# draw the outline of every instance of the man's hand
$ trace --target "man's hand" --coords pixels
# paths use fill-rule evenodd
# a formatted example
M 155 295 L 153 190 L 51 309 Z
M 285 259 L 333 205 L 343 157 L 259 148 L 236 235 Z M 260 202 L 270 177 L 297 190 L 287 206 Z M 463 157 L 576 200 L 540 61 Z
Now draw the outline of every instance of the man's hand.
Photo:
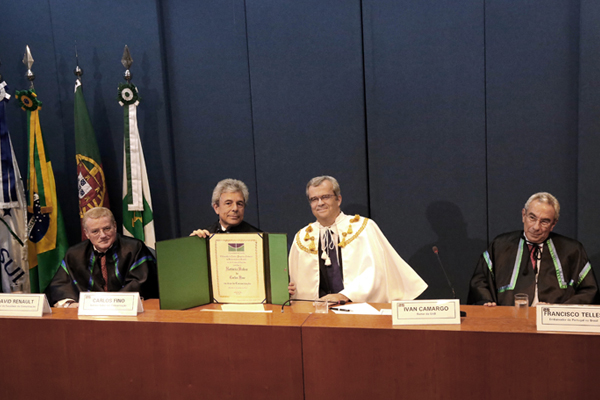
M 296 291 L 296 288 L 295 283 L 290 282 L 288 286 L 288 291 L 290 295 L 295 295 Z
M 338 303 L 341 301 L 349 302 L 351 300 L 344 295 L 340 293 L 335 293 L 337 294 L 329 294 L 320 298 L 320 300 L 326 300 L 330 303 Z
M 69 299 L 65 299 L 65 300 L 57 302 L 54 307 L 57 308 L 78 308 L 78 303 L 73 300 Z
M 487 302 L 489 303 L 484 303 L 483 306 L 490 307 L 494 307 L 498 305 L 494 302 Z
M 201 229 L 197 229 L 199 230 L 195 230 L 188 236 L 197 236 L 201 238 L 204 238 L 210 235 L 211 234 L 207 231 L 209 230 Z

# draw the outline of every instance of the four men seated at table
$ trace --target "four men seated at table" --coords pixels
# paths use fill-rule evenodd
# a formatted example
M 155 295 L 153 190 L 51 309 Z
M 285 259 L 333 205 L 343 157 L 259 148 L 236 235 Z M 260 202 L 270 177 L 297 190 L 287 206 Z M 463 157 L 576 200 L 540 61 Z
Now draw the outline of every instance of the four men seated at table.
M 295 236 L 289 254 L 289 292 L 292 298 L 310 300 L 321 299 L 333 302 L 386 302 L 414 299 L 426 289 L 427 285 L 419 276 L 395 251 L 374 221 L 364 217 L 346 215 L 341 211 L 342 195 L 337 180 L 330 176 L 319 176 L 310 180 L 306 187 L 306 193 L 315 221 L 302 228 Z M 559 218 L 560 206 L 556 198 L 548 193 L 542 192 L 531 195 L 522 211 L 523 230 L 499 235 L 480 258 L 470 283 L 468 303 L 490 306 L 514 304 L 514 293 L 528 293 L 531 306 L 546 303 L 594 304 L 600 301 L 596 279 L 583 246 L 577 241 L 552 232 Z M 139 292 L 143 298 L 158 297 L 156 264 L 151 252 L 141 241 L 118 234 L 114 216 L 108 208 L 98 207 L 87 211 L 82 222 L 87 240 L 70 248 L 46 291 L 51 305 L 62 307 L 76 307 L 81 291 L 120 291 Z M 213 191 L 212 204 L 219 221 L 207 228 L 195 230 L 191 235 L 206 237 L 214 233 L 261 232 L 243 220 L 249 195 L 247 186 L 239 180 L 226 179 L 219 182 Z
M 244 214 L 249 195 L 248 187 L 242 181 L 233 179 L 224 179 L 219 182 L 213 190 L 212 201 L 212 206 L 219 219 L 216 222 L 205 229 L 194 230 L 189 236 L 195 235 L 201 237 L 206 237 L 213 233 L 238 233 L 261 232 L 259 229 L 244 221 Z
M 503 234 L 495 238 L 493 242 L 480 258 L 470 283 L 468 303 L 490 306 L 514 304 L 514 294 L 523 293 L 528 295 L 530 304 L 534 306 L 541 303 L 596 304 L 598 300 L 598 285 L 583 245 L 577 241 L 552 232 L 559 219 L 560 207 L 558 200 L 549 193 L 541 192 L 533 195 L 528 199 L 522 211 L 523 230 Z
M 82 222 L 87 240 L 69 248 L 53 279 L 46 290 L 51 305 L 62 307 L 77 307 L 80 293 L 89 291 L 110 292 L 139 292 L 143 298 L 158 298 L 158 284 L 155 260 L 151 252 L 142 241 L 119 234 L 113 214 L 109 209 L 101 207 L 91 209 L 85 213 Z
M 304 299 L 325 299 L 331 302 L 347 301 L 360 302 L 387 302 L 414 299 L 426 289 L 427 285 L 418 275 L 397 253 L 389 243 L 375 222 L 358 215 L 353 216 L 345 215 L 340 208 L 342 197 L 337 180 L 330 176 L 318 176 L 309 181 L 306 188 L 306 194 L 313 213 L 317 220 L 301 229 L 295 236 L 289 256 L 289 267 L 290 283 L 288 289 L 293 298 Z

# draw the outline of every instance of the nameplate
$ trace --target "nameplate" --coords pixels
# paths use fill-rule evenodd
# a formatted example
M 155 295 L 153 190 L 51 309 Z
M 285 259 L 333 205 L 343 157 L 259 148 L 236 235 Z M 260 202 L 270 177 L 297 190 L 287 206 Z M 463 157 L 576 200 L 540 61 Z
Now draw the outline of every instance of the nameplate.
M 581 332 L 600 332 L 600 306 L 584 305 L 536 305 L 536 322 L 538 331 L 558 331 Z
M 138 292 L 86 292 L 80 294 L 78 315 L 83 316 L 137 316 L 137 314 L 143 312 L 143 306 Z
M 393 325 L 408 325 L 451 324 L 460 324 L 460 304 L 458 299 L 452 300 L 427 300 L 395 301 L 392 302 L 392 315 Z
M 52 312 L 45 294 L 6 294 L 0 293 L 0 316 L 34 317 L 40 317 L 46 313 L 51 314 Z

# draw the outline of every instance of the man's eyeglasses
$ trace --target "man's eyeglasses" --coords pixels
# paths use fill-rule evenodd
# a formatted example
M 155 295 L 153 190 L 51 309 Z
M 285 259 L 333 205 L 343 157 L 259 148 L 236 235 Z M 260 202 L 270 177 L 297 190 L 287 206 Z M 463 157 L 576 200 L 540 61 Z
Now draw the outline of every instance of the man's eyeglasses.
M 101 228 L 90 231 L 88 233 L 93 236 L 98 236 L 102 233 L 100 232 L 104 232 L 104 234 L 111 234 L 115 228 L 112 226 L 109 227 Z
M 325 202 L 330 199 L 333 198 L 338 197 L 334 194 L 325 194 L 327 195 L 317 196 L 309 198 L 309 203 L 313 204 L 319 202 L 319 200 Z
M 528 220 L 529 220 L 531 224 L 535 224 L 538 220 L 541 227 L 545 228 L 549 227 L 552 223 L 553 221 L 549 219 L 545 219 L 539 220 L 536 216 L 532 214 L 528 214 Z

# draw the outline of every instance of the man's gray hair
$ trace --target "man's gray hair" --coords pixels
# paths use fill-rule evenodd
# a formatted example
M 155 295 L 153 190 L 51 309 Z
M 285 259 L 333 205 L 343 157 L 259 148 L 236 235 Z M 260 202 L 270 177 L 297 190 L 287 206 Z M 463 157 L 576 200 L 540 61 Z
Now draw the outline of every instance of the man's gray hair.
M 86 223 L 90 219 L 97 219 L 105 217 L 109 218 L 112 224 L 116 226 L 116 221 L 113 214 L 110 209 L 103 207 L 96 207 L 87 211 L 84 215 L 82 220 L 82 224 L 83 228 L 87 231 Z
M 308 199 L 308 191 L 310 187 L 315 187 L 321 185 L 324 181 L 328 181 L 332 184 L 333 188 L 333 191 L 336 196 L 340 196 L 341 192 L 340 187 L 338 182 L 334 177 L 325 175 L 324 176 L 320 176 L 312 178 L 308 183 L 306 187 L 306 195 Z
M 560 204 L 558 200 L 551 194 L 547 192 L 539 192 L 534 194 L 529 198 L 525 204 L 524 208 L 527 212 L 530 205 L 532 201 L 537 201 L 551 205 L 555 211 L 555 221 L 558 221 L 560 213 Z
M 224 193 L 232 193 L 241 192 L 244 198 L 244 202 L 248 203 L 249 193 L 247 186 L 242 181 L 234 179 L 224 179 L 219 182 L 214 189 L 212 196 L 212 204 L 219 205 L 220 196 Z

